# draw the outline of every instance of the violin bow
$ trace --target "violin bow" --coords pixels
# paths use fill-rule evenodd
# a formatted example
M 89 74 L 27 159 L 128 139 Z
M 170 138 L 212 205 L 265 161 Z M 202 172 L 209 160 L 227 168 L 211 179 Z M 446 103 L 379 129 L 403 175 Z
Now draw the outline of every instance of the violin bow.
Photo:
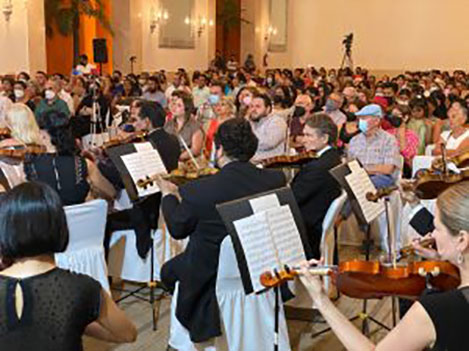
M 185 150 L 189 155 L 191 160 L 195 166 L 197 170 L 200 170 L 200 166 L 196 160 L 192 152 L 183 138 L 179 135 L 178 137 L 181 142 L 182 145 Z

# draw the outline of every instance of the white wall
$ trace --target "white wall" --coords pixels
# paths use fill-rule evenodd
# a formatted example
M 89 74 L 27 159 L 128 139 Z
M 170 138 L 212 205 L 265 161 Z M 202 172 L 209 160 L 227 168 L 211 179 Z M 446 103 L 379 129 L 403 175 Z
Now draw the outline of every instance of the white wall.
M 150 30 L 151 10 L 152 6 L 157 7 L 158 2 L 150 0 L 113 0 L 113 20 L 115 28 L 114 47 L 114 68 L 126 72 L 130 71 L 129 57 L 134 56 L 138 57 L 135 67 L 135 72 L 147 71 L 151 72 L 162 69 L 174 71 L 183 66 L 186 70 L 206 69 L 215 53 L 215 27 L 206 30 L 199 39 L 196 35 L 195 44 L 195 49 L 173 49 L 159 48 L 159 35 L 157 30 L 152 34 Z M 215 0 L 195 0 L 195 14 L 215 20 Z
M 336 67 L 340 65 L 343 53 L 342 41 L 346 33 L 354 32 L 355 38 L 353 53 L 355 64 L 368 67 L 375 71 L 396 71 L 435 68 L 445 69 L 468 68 L 469 62 L 469 33 L 467 26 L 469 7 L 469 0 L 352 0 L 290 0 L 288 39 L 288 51 L 284 53 L 269 53 L 269 67 L 292 67 L 313 64 L 317 66 Z M 268 12 L 269 0 L 244 0 L 251 3 L 246 8 L 250 9 L 255 20 L 256 59 L 260 62 L 265 51 L 262 38 L 269 23 Z
M 27 71 L 46 70 L 46 64 L 45 38 L 44 17 L 44 7 L 42 1 L 37 1 L 13 0 L 13 13 L 8 23 L 1 11 L 0 13 L 0 74 L 15 74 L 22 70 Z

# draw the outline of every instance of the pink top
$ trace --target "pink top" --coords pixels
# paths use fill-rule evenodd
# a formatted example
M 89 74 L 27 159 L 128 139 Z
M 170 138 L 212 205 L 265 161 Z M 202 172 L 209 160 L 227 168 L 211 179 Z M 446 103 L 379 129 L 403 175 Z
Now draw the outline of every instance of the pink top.
M 404 158 L 406 162 L 410 163 L 414 157 L 417 155 L 419 143 L 419 138 L 416 133 L 412 130 L 406 129 L 405 135 L 406 141 L 406 147 L 400 151 L 401 154 Z M 387 132 L 396 137 L 397 143 L 400 149 L 398 133 L 398 128 L 387 129 Z

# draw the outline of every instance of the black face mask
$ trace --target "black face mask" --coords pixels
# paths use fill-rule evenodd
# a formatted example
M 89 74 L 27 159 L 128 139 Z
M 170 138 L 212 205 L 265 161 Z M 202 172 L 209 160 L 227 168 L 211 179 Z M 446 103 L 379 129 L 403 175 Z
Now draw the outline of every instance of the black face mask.
M 357 120 L 357 118 L 355 114 L 356 113 L 348 112 L 346 114 L 347 122 L 353 122 Z
M 390 106 L 394 104 L 394 97 L 385 97 L 386 101 L 387 99 L 388 106 Z
M 387 118 L 387 119 L 394 128 L 398 128 L 402 125 L 403 121 L 403 119 L 397 116 L 393 115 L 389 115 Z
M 279 95 L 274 95 L 273 100 L 275 105 L 276 104 L 282 104 L 284 101 L 285 100 L 283 96 Z
M 299 117 L 303 117 L 306 113 L 306 109 L 304 107 L 300 106 L 295 106 L 295 108 L 293 116 L 299 118 Z

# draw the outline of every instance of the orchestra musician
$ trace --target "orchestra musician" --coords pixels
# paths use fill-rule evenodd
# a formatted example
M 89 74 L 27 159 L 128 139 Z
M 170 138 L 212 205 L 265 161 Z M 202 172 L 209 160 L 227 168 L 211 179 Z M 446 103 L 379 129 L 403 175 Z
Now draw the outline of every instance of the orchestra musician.
M 450 187 L 438 197 L 434 222 L 435 228 L 432 235 L 436 241 L 437 251 L 433 250 L 431 256 L 446 260 L 457 266 L 460 272 L 461 282 L 459 288 L 448 292 L 431 294 L 423 296 L 414 304 L 396 327 L 376 346 L 356 329 L 352 323 L 345 317 L 329 299 L 322 286 L 320 279 L 310 274 L 305 265 L 302 271 L 302 280 L 320 312 L 347 350 L 422 350 L 434 346 L 436 350 L 456 351 L 469 349 L 469 335 L 466 330 L 469 323 L 469 182 L 465 181 Z
M 259 169 L 249 162 L 257 150 L 258 140 L 254 134 L 248 121 L 240 118 L 233 118 L 226 121 L 220 125 L 215 138 L 216 154 L 216 161 L 221 170 L 217 174 L 188 183 L 180 188 L 160 178 L 157 182 L 163 194 L 162 210 L 170 235 L 178 241 L 189 237 L 189 242 L 185 251 L 169 261 L 162 267 L 161 278 L 164 284 L 171 290 L 175 289 L 176 282 L 180 282 L 176 311 L 176 316 L 179 321 L 188 331 L 193 342 L 200 343 L 221 335 L 220 317 L 215 292 L 220 246 L 228 231 L 216 209 L 216 205 L 244 197 L 286 186 L 285 175 L 280 171 Z
M 328 171 L 341 163 L 341 154 L 335 147 L 338 133 L 338 129 L 336 125 L 329 116 L 323 113 L 316 113 L 307 119 L 304 125 L 302 143 L 307 151 L 316 151 L 318 156 L 302 167 L 291 183 L 291 187 L 300 208 L 305 224 L 310 245 L 312 249 L 314 257 L 319 258 L 320 256 L 319 248 L 322 232 L 322 223 L 329 207 L 333 200 L 340 195 L 341 191 L 340 185 Z
M 151 246 L 151 229 L 156 228 L 158 221 L 161 198 L 161 192 L 147 197 L 142 201 L 135 205 L 130 209 L 109 214 L 106 229 L 105 248 L 108 249 L 111 236 L 113 232 L 120 230 L 135 229 L 137 250 L 140 257 L 145 258 L 147 255 Z M 147 140 L 153 143 L 159 153 L 168 173 L 177 169 L 180 155 L 180 149 L 179 142 L 175 136 L 165 131 L 163 127 L 166 119 L 166 113 L 159 103 L 147 101 L 142 101 L 138 110 L 138 115 L 134 116 L 131 120 L 136 132 L 144 131 L 148 131 Z M 118 173 L 107 170 L 106 174 Z

